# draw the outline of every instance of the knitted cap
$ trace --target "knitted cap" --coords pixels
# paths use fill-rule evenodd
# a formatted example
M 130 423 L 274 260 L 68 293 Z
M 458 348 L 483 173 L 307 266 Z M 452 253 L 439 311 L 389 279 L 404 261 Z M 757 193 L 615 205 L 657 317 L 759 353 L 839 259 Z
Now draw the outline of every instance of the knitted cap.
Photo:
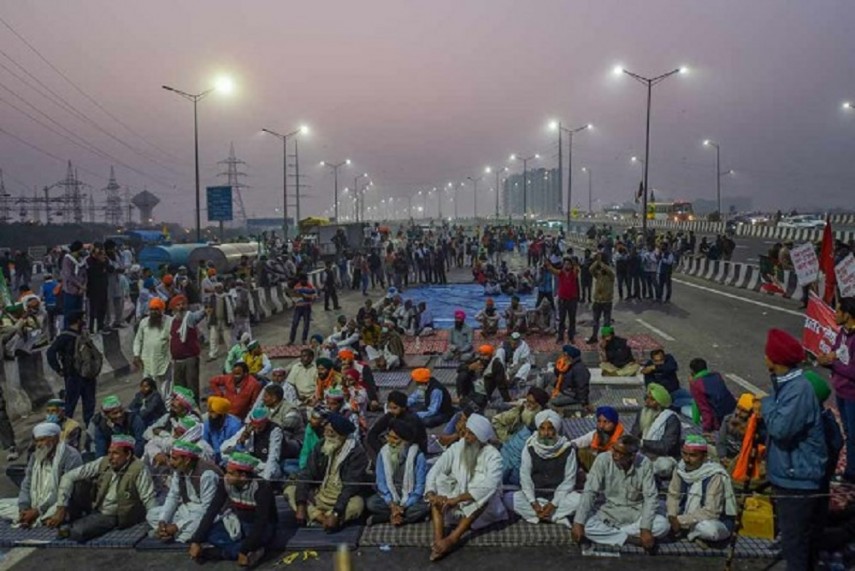
M 122 403 L 118 396 L 114 395 L 109 395 L 102 400 L 102 409 L 104 412 L 121 408 L 122 408 Z
M 195 404 L 195 393 L 189 388 L 181 386 L 178 386 L 173 389 L 172 398 L 185 405 L 186 408 L 192 408 Z
M 185 456 L 193 458 L 199 458 L 202 454 L 202 449 L 194 443 L 182 440 L 175 440 L 173 444 L 171 452 L 173 456 Z
M 111 439 L 110 448 L 118 447 L 119 448 L 128 448 L 132 450 L 135 448 L 136 441 L 133 436 L 124 434 L 114 434 Z
M 234 452 L 229 457 L 227 463 L 227 468 L 243 472 L 253 472 L 259 463 L 259 460 L 251 455 L 243 452 Z

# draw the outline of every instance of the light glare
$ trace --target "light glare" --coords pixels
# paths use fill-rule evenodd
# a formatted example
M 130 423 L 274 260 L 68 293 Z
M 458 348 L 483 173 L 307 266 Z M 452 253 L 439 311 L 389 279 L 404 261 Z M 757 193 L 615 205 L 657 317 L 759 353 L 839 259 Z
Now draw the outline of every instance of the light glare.
M 222 76 L 217 79 L 215 83 L 215 89 L 226 95 L 233 93 L 235 86 L 233 81 L 230 77 Z

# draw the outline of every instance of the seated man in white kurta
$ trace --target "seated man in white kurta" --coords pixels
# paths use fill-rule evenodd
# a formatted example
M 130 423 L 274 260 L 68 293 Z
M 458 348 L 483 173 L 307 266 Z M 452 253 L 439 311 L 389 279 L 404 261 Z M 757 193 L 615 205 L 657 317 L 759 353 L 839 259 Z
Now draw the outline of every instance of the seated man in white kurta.
M 214 463 L 201 458 L 203 451 L 201 447 L 194 443 L 182 440 L 176 440 L 171 449 L 169 463 L 173 471 L 168 492 L 163 506 L 153 508 L 147 512 L 147 521 L 154 529 L 154 536 L 165 542 L 188 542 L 195 532 L 200 522 L 212 503 L 222 502 L 225 496 L 221 470 Z
M 528 522 L 534 524 L 542 522 L 558 523 L 571 527 L 570 517 L 576 510 L 580 501 L 580 494 L 574 490 L 576 484 L 577 466 L 576 452 L 570 441 L 561 434 L 562 420 L 559 414 L 551 410 L 545 410 L 538 413 L 535 418 L 537 432 L 530 436 L 522 453 L 520 472 L 520 480 L 521 490 L 512 493 L 512 505 L 515 512 Z
M 658 501 L 652 462 L 639 453 L 640 441 L 632 435 L 623 435 L 615 443 L 609 453 L 599 454 L 593 462 L 572 527 L 572 539 L 579 544 L 587 537 L 591 542 L 609 545 L 622 545 L 628 542 L 642 547 L 649 552 L 655 547 L 655 539 L 668 534 L 669 528 L 667 520 L 656 512 Z M 601 493 L 606 499 L 597 512 L 592 514 L 595 501 Z
M 488 442 L 496 437 L 491 424 L 483 415 L 473 414 L 467 418 L 465 437 L 447 449 L 428 473 L 425 496 L 431 507 L 434 540 L 430 558 L 434 561 L 442 558 L 452 550 L 467 530 L 483 528 L 493 523 L 507 519 L 507 512 L 501 500 L 502 460 L 499 451 Z M 446 524 L 455 526 L 451 533 L 444 537 L 444 528 Z

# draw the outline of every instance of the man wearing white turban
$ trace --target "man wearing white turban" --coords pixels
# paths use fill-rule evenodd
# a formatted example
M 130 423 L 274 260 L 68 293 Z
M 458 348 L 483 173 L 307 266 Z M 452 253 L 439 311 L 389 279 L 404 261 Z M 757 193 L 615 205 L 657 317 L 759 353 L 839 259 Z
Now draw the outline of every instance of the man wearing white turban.
M 538 413 L 534 419 L 538 431 L 530 436 L 523 451 L 520 470 L 520 491 L 509 493 L 505 498 L 510 500 L 514 511 L 529 523 L 536 524 L 542 522 L 559 523 L 571 528 L 570 516 L 576 511 L 581 497 L 578 492 L 573 491 L 576 485 L 577 465 L 576 452 L 570 441 L 562 434 L 562 420 L 560 415 L 551 410 L 545 410 Z
M 51 422 L 44 422 L 34 426 L 33 435 L 35 450 L 30 456 L 18 497 L 0 500 L 0 517 L 14 521 L 16 526 L 25 527 L 36 527 L 42 525 L 43 521 L 53 515 L 60 480 L 62 476 L 83 463 L 79 452 L 60 440 L 61 429 L 58 424 Z
M 430 559 L 433 561 L 440 559 L 446 555 L 458 544 L 463 534 L 471 528 L 478 529 L 507 519 L 507 512 L 501 500 L 502 464 L 501 456 L 497 449 L 488 442 L 496 437 L 491 424 L 483 415 L 473 413 L 468 417 L 464 438 L 450 446 L 440 457 L 428 473 L 424 496 L 430 505 L 434 537 Z M 450 534 L 444 535 L 445 525 L 455 525 Z

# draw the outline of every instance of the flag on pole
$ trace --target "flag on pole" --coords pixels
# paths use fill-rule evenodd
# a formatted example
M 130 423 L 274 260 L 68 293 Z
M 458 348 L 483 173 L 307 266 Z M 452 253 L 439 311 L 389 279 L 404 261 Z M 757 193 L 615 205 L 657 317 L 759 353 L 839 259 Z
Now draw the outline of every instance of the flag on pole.
M 835 271 L 834 248 L 834 238 L 829 215 L 824 228 L 819 261 L 820 274 L 824 277 L 824 288 L 819 292 L 825 302 L 833 307 L 835 303 L 836 277 Z
M 635 200 L 636 204 L 637 203 L 641 200 L 644 193 L 644 184 L 642 179 L 639 184 L 639 188 L 636 195 Z

